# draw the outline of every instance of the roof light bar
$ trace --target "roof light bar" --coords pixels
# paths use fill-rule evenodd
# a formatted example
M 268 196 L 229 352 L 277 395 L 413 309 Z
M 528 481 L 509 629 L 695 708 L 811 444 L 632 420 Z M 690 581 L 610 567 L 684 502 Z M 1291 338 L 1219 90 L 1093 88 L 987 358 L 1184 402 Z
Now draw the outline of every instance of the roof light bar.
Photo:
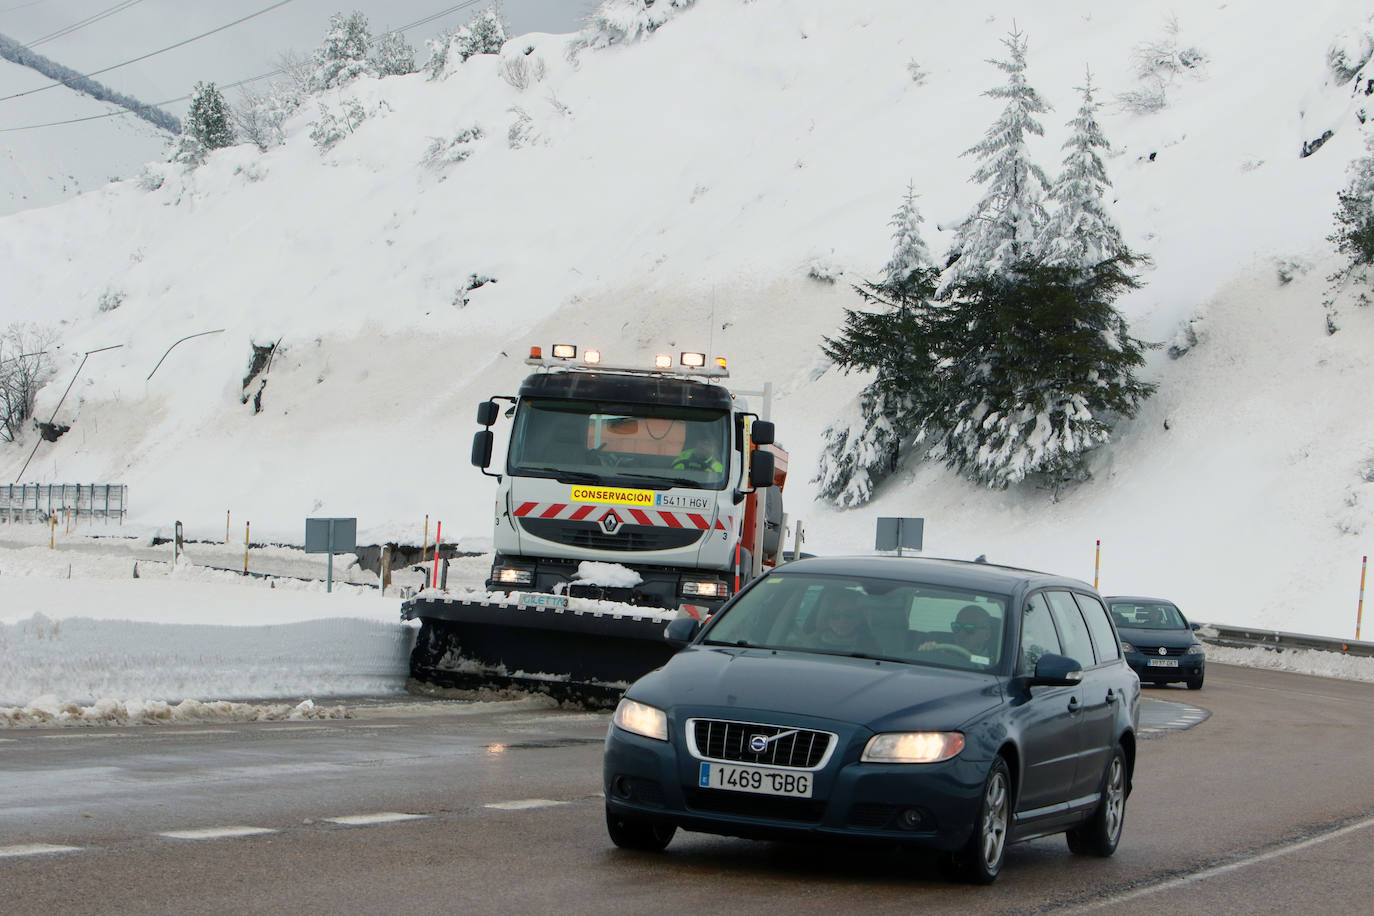
M 577 348 L 575 345 L 563 344 L 555 344 L 552 348 L 552 354 L 555 359 L 574 359 L 577 354 Z
M 673 364 L 670 354 L 657 354 L 654 358 L 654 365 L 656 369 L 666 370 L 672 368 Z
M 585 363 L 589 365 L 598 365 L 601 360 L 601 353 L 597 350 L 585 350 L 583 359 Z
M 529 358 L 536 360 L 542 359 L 542 347 L 538 346 L 531 346 L 530 349 Z
M 693 352 L 681 352 L 680 357 L 681 366 L 692 368 L 700 368 L 705 366 L 706 362 L 705 354 Z

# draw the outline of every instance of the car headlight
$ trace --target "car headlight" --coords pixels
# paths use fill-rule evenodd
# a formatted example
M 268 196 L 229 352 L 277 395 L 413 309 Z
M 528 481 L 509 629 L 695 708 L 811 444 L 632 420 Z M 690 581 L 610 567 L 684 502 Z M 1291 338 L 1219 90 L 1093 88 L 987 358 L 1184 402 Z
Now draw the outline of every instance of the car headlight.
M 1190 655 L 1204 655 L 1204 649 L 1202 645 L 1198 644 L 1194 644 L 1186 650 L 1185 654 Z
M 667 715 L 660 709 L 628 699 L 622 698 L 615 709 L 613 720 L 615 725 L 629 732 L 662 741 L 667 741 Z
M 1122 640 L 1120 643 L 1123 653 L 1136 653 L 1137 651 L 1133 645 L 1126 641 Z
M 869 740 L 861 756 L 861 761 L 880 763 L 936 763 L 955 757 L 965 746 L 965 736 L 959 732 L 909 732 L 878 734 Z

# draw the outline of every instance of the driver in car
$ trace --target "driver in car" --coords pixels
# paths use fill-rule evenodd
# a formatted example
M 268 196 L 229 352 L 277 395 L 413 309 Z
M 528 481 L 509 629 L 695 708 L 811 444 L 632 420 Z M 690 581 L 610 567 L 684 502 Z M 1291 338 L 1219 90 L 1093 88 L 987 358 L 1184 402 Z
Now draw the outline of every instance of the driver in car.
M 996 646 L 995 624 L 988 612 L 981 605 L 969 604 L 959 610 L 954 621 L 950 624 L 953 644 L 929 641 L 921 645 L 919 651 L 928 651 L 951 645 L 956 646 L 969 654 L 972 658 L 985 662 L 995 656 Z

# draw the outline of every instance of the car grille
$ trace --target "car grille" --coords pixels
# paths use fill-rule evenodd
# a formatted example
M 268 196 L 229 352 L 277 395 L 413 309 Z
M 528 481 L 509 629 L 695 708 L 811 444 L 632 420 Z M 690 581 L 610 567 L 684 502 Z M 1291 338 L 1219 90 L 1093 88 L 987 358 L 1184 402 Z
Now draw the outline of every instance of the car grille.
M 1152 657 L 1177 657 L 1186 654 L 1187 647 L 1165 647 L 1165 656 L 1160 656 L 1160 647 L 1156 646 L 1146 646 L 1136 643 L 1137 651 L 1144 655 Z
M 828 757 L 836 738 L 833 733 L 806 729 L 794 729 L 780 726 L 710 719 L 693 719 L 688 721 L 688 732 L 694 754 L 702 759 L 806 770 L 819 769 Z M 770 739 L 764 750 L 757 752 L 749 750 L 750 738 L 761 736 Z
M 809 799 L 796 799 L 729 791 L 686 788 L 684 792 L 687 806 L 697 810 L 742 816 L 810 823 L 819 823 L 824 814 L 826 802 Z
M 679 528 L 625 524 L 620 526 L 615 534 L 606 534 L 597 523 L 554 519 L 520 518 L 519 523 L 522 529 L 533 536 L 562 545 L 610 551 L 647 551 L 677 549 L 689 546 L 697 542 L 706 532 L 693 528 Z

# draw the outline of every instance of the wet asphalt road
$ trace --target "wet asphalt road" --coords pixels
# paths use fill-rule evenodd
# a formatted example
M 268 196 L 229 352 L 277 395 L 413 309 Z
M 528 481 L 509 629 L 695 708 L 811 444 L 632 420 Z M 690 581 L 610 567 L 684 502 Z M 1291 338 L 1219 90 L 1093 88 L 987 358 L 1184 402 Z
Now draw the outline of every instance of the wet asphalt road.
M 681 833 L 662 856 L 624 852 L 609 844 L 602 820 L 598 762 L 608 714 L 554 709 L 494 707 L 479 712 L 455 703 L 357 704 L 357 718 L 316 722 L 0 731 L 0 913 L 697 913 L 703 911 L 870 912 L 1357 913 L 1374 911 L 1374 873 L 1366 850 L 1374 840 L 1374 741 L 1364 724 L 1374 703 L 1374 685 L 1211 665 L 1203 691 L 1148 688 L 1139 763 L 1121 848 L 1112 860 L 1079 859 L 1056 837 L 1013 847 L 998 884 L 983 889 L 948 884 L 921 855 L 749 841 Z

